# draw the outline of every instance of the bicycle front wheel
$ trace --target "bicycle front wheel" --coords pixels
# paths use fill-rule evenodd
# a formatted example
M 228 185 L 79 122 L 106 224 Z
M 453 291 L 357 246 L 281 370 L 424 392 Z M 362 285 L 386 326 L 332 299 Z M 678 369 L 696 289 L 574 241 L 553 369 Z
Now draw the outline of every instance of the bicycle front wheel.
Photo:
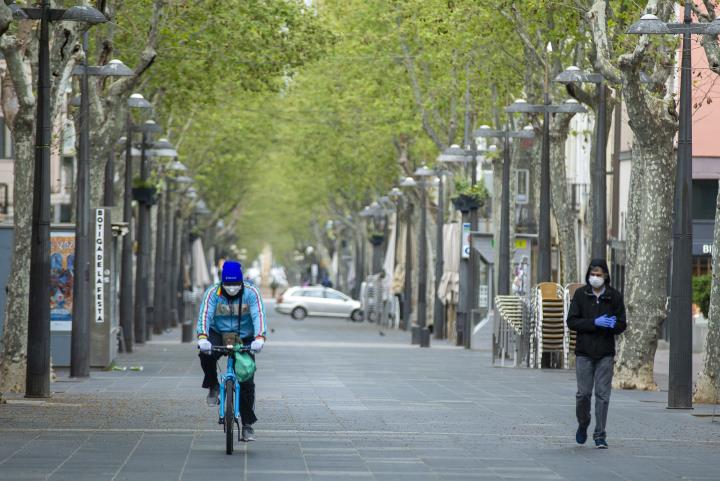
M 231 455 L 233 452 L 233 431 L 235 422 L 234 419 L 234 393 L 235 395 L 234 383 L 232 379 L 227 379 L 225 385 L 225 411 L 224 416 L 226 440 L 226 454 Z

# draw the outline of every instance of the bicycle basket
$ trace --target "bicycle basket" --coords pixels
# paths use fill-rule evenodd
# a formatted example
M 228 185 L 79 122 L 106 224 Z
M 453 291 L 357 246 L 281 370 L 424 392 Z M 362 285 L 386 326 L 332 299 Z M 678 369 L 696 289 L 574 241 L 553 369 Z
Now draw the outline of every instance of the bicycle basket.
M 235 372 L 237 379 L 242 383 L 251 379 L 256 369 L 256 365 L 254 360 L 248 352 L 237 352 L 235 355 Z

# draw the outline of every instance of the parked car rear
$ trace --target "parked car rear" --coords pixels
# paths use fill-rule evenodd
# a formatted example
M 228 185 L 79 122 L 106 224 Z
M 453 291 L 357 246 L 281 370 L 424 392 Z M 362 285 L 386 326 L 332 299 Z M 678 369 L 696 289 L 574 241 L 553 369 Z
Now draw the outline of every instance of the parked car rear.
M 288 289 L 279 296 L 276 305 L 276 311 L 285 314 L 289 314 L 294 320 L 301 320 L 308 316 L 349 317 L 352 321 L 362 321 L 361 303 L 334 289 L 321 286 L 310 286 L 304 287 L 296 286 Z

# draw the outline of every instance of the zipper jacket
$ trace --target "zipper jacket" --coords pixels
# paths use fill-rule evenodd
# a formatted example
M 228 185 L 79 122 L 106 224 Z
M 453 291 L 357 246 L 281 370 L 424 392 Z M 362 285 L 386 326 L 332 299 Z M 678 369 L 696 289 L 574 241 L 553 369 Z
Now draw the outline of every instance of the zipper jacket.
M 243 285 L 242 296 L 242 302 L 239 295 L 234 299 L 230 299 L 222 292 L 221 283 L 216 283 L 205 292 L 200 307 L 196 330 L 198 338 L 207 337 L 210 330 L 222 333 L 237 332 L 242 339 L 260 337 L 265 338 L 267 329 L 265 308 L 259 291 L 252 283 L 245 281 Z

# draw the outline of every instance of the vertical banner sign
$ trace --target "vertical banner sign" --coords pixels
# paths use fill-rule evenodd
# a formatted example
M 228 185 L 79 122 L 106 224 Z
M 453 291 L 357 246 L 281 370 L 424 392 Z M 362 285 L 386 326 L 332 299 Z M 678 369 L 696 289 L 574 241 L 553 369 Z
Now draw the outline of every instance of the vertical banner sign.
M 95 280 L 94 292 L 95 306 L 95 323 L 104 323 L 104 288 L 103 284 L 104 274 L 104 258 L 105 210 L 101 209 L 96 209 L 96 215 L 94 252 Z
M 464 259 L 468 259 L 470 256 L 470 243 L 471 223 L 463 223 L 462 230 L 462 253 L 461 257 Z
M 50 275 L 50 309 L 51 331 L 65 331 L 70 332 L 72 328 L 72 318 L 74 271 L 75 232 L 71 231 L 57 231 L 51 232 Z

